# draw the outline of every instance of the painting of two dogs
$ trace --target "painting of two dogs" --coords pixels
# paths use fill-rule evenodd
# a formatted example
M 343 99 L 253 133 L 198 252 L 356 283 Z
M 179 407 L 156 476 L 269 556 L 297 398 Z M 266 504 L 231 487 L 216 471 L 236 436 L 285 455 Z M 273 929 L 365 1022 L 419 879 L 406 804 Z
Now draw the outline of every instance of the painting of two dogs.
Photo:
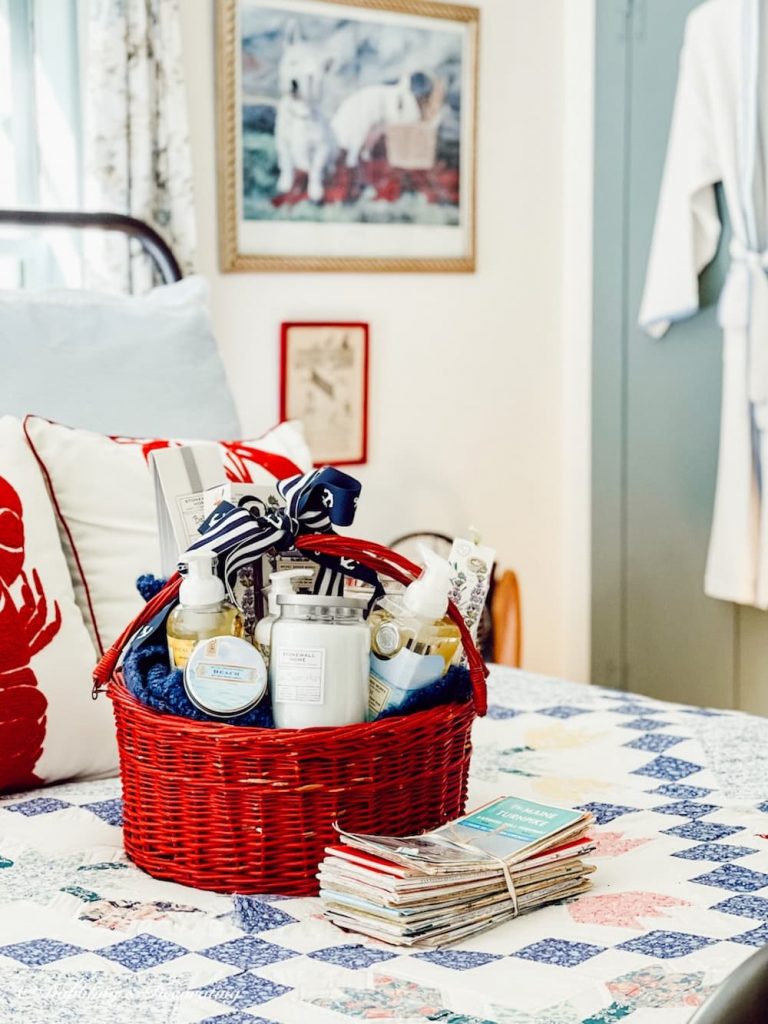
M 455 226 L 461 214 L 463 46 L 461 34 L 425 25 L 423 19 L 402 19 L 317 13 L 285 0 L 274 0 L 268 5 L 244 6 L 241 16 L 242 166 L 242 206 L 244 219 L 254 220 Z

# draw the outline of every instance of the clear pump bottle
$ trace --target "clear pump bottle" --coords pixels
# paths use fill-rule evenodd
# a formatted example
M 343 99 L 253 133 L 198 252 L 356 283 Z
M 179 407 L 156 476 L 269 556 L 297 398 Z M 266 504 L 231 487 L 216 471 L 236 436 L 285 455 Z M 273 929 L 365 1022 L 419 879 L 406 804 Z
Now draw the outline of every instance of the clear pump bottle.
M 184 575 L 179 592 L 179 604 L 170 614 L 167 621 L 167 637 L 171 667 L 177 669 L 184 669 L 195 646 L 203 639 L 229 635 L 239 637 L 243 636 L 243 618 L 237 607 L 227 600 L 224 585 L 216 574 L 216 556 L 201 552 L 188 552 L 179 566 Z
M 423 547 L 421 553 L 425 566 L 421 575 L 400 594 L 386 596 L 379 602 L 369 618 L 371 633 L 371 672 L 369 696 L 369 721 L 375 718 L 386 708 L 395 707 L 403 702 L 411 692 L 435 681 L 443 675 L 457 656 L 461 641 L 459 629 L 447 614 L 452 571 L 448 562 L 429 549 Z

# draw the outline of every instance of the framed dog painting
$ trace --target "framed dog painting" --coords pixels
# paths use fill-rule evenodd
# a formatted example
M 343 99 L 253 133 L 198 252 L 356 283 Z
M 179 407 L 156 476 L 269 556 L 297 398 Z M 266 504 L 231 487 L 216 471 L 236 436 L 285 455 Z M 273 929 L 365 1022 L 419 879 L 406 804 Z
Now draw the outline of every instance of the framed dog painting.
M 475 176 L 478 9 L 428 0 L 218 0 L 218 94 L 221 264 L 224 271 L 474 271 L 475 262 Z

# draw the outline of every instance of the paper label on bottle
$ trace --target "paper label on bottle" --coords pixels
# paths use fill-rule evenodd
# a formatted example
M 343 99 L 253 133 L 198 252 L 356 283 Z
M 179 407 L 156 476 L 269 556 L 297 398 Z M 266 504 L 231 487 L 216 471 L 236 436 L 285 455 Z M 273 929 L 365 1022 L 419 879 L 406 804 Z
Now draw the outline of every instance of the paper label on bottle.
M 389 687 L 372 674 L 369 681 L 369 689 L 368 712 L 370 718 L 375 718 L 382 711 L 386 704 L 391 691 Z
M 197 643 L 197 639 L 190 639 L 167 636 L 170 657 L 172 668 L 177 669 L 182 669 L 186 667 L 192 652 Z
M 275 703 L 307 704 L 322 705 L 324 701 L 325 663 L 325 650 L 321 648 L 283 648 L 278 651 L 274 670 L 275 676 L 275 684 L 273 690 L 273 699 Z

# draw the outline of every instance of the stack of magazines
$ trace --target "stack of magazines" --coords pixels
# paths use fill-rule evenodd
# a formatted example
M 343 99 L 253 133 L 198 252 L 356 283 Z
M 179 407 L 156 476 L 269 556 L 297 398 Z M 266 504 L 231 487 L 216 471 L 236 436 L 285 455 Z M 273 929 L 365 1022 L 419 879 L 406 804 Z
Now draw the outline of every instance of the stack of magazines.
M 592 887 L 589 877 L 595 868 L 581 859 L 595 848 L 587 834 L 594 821 L 590 813 L 549 806 L 506 796 L 427 834 L 402 838 L 347 833 L 339 829 L 340 843 L 329 847 L 319 869 L 320 893 L 326 917 L 338 926 L 397 946 L 444 946 L 486 930 L 547 903 L 577 896 Z

